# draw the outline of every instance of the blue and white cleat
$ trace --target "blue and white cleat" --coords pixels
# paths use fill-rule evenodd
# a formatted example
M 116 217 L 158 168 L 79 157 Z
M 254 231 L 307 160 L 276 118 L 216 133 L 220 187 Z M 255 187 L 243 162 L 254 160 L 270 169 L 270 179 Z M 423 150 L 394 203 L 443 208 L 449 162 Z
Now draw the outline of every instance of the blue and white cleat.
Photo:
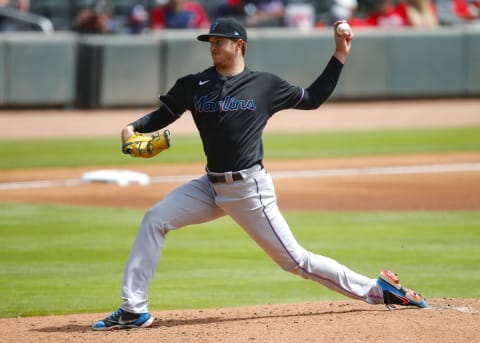
M 377 281 L 379 286 L 383 292 L 384 302 L 385 306 L 389 309 L 395 308 L 395 305 L 412 306 L 416 306 L 422 308 L 428 307 L 425 298 L 423 298 L 421 294 L 415 292 L 402 286 L 396 274 L 386 269 L 381 272 L 379 277 Z
M 110 315 L 104 319 L 98 321 L 92 325 L 92 329 L 101 331 L 121 329 L 138 328 L 145 328 L 151 326 L 155 318 L 149 313 L 130 313 L 120 308 L 114 312 Z

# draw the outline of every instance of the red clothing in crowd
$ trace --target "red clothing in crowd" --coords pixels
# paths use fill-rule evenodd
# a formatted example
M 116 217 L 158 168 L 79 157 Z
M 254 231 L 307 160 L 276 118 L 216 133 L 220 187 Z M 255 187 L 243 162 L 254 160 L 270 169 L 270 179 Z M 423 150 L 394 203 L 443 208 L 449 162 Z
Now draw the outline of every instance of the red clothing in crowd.
M 210 24 L 208 16 L 203 7 L 198 3 L 186 1 L 181 4 L 181 10 L 174 10 L 168 3 L 164 5 L 153 8 L 152 13 L 152 29 L 163 29 L 168 28 L 172 29 L 195 28 L 208 28 Z
M 406 16 L 399 11 L 397 7 L 392 7 L 390 10 L 384 13 L 376 12 L 372 12 L 366 17 L 364 21 L 365 25 L 370 26 L 393 27 L 404 26 L 408 25 Z
M 412 18 L 408 15 L 408 4 L 404 2 L 400 2 L 396 7 L 397 12 L 405 21 L 407 26 L 428 26 L 435 25 L 438 21 L 438 16 L 436 7 L 434 2 L 430 1 L 428 4 L 428 9 L 429 13 L 426 12 L 422 14 L 425 15 L 424 19 L 420 19 L 420 22 L 412 22 Z
M 459 17 L 468 20 L 477 18 L 479 16 L 473 14 L 471 9 L 470 6 L 475 6 L 476 7 L 480 10 L 480 0 L 478 1 L 474 1 L 472 5 L 470 5 L 468 1 L 466 0 L 453 0 L 453 6 L 455 14 Z
M 438 17 L 436 7 L 433 1 L 428 4 L 428 11 L 415 15 L 414 7 L 410 7 L 406 2 L 400 2 L 396 4 L 392 1 L 387 0 L 385 1 L 379 2 L 377 10 L 370 12 L 364 19 L 354 18 L 350 19 L 349 21 L 352 26 L 365 26 L 394 27 L 417 26 L 430 26 L 435 25 L 438 21 Z

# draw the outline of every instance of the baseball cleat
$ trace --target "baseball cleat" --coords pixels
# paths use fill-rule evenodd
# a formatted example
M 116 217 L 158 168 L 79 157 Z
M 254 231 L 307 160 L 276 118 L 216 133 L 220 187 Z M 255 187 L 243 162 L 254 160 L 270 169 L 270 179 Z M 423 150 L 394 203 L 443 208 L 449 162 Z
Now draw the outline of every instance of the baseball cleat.
M 414 306 L 422 308 L 428 307 L 426 299 L 421 296 L 421 294 L 415 292 L 402 286 L 396 274 L 386 269 L 381 272 L 377 282 L 379 286 L 383 292 L 384 302 L 385 306 L 389 309 L 395 308 L 395 305 Z
M 130 313 L 120 308 L 114 312 L 110 315 L 104 319 L 98 321 L 92 325 L 92 329 L 101 331 L 104 330 L 114 330 L 118 329 L 139 328 L 145 328 L 151 326 L 155 318 L 149 313 Z

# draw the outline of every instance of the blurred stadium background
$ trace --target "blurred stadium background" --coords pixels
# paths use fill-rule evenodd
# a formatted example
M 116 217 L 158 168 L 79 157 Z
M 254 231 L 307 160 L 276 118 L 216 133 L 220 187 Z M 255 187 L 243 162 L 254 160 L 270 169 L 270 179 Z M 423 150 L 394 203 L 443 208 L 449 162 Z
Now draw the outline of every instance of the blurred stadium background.
M 82 34 L 75 31 L 75 18 L 81 9 L 92 5 L 93 0 L 30 0 L 30 12 L 50 21 L 53 30 L 45 34 L 38 27 L 28 30 L 0 32 L 0 109 L 21 108 L 100 108 L 157 106 L 157 96 L 170 88 L 179 76 L 201 70 L 210 65 L 210 57 L 205 45 L 196 41 L 197 30 L 164 30 L 137 35 L 127 33 L 125 29 L 129 10 L 133 3 L 142 3 L 148 10 L 157 4 L 158 0 L 143 1 L 117 0 L 109 2 L 116 24 L 116 34 Z M 406 27 L 398 29 L 358 28 L 351 55 L 332 100 L 369 100 L 435 98 L 475 98 L 480 96 L 480 25 L 440 25 L 430 29 Z M 312 0 L 317 25 L 311 29 L 267 27 L 249 29 L 249 51 L 247 61 L 250 68 L 273 72 L 296 84 L 307 87 L 312 81 L 312 75 L 317 75 L 331 56 L 334 48 L 327 17 L 332 1 Z M 360 16 L 363 8 L 369 8 L 373 0 L 358 1 Z M 200 0 L 208 10 L 220 0 Z

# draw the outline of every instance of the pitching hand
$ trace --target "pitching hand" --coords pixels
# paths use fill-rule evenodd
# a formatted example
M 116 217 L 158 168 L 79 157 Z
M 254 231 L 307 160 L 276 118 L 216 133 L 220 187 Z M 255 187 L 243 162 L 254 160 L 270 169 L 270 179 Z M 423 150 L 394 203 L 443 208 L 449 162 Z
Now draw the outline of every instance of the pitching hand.
M 341 62 L 344 64 L 350 52 L 352 39 L 354 35 L 351 29 L 347 31 L 341 36 L 337 31 L 337 26 L 348 21 L 344 20 L 339 20 L 334 23 L 333 28 L 335 44 L 335 52 L 334 56 Z

